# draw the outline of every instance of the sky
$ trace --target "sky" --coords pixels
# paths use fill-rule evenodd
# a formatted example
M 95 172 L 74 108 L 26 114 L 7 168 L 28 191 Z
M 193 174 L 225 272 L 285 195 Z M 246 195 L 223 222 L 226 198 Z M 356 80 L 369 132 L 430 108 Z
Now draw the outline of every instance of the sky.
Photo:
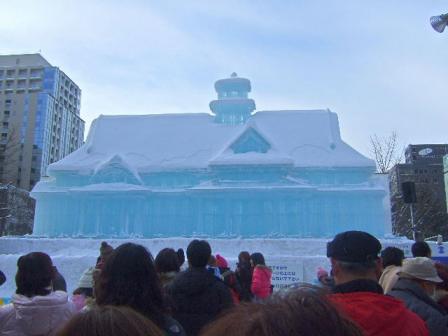
M 429 24 L 430 16 L 448 12 L 448 2 L 427 0 L 344 0 L 271 1 L 259 0 L 196 1 L 102 0 L 30 0 L 12 1 L 0 0 L 0 54 L 41 53 L 52 65 L 57 66 L 79 85 L 82 91 L 81 114 L 87 129 L 98 115 L 209 112 L 208 103 L 217 97 L 212 84 L 218 79 L 227 77 L 234 71 L 252 81 L 252 97 L 256 102 L 257 110 L 306 109 L 330 109 L 338 114 L 342 138 L 365 155 L 371 156 L 369 139 L 372 135 L 387 136 L 396 131 L 401 145 L 423 143 L 448 143 L 448 31 L 439 35 Z

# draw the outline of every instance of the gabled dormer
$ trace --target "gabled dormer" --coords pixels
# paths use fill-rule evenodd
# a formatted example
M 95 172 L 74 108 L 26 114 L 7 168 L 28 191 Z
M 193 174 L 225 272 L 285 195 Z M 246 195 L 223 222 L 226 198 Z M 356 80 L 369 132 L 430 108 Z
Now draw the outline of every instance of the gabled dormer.
M 137 172 L 135 172 L 127 162 L 119 155 L 114 155 L 111 159 L 101 165 L 96 169 L 92 178 L 92 183 L 121 183 L 141 185 L 142 182 Z
M 249 127 L 232 143 L 230 147 L 235 154 L 239 154 L 252 152 L 261 153 L 267 153 L 271 149 L 271 145 L 258 131 L 251 127 Z

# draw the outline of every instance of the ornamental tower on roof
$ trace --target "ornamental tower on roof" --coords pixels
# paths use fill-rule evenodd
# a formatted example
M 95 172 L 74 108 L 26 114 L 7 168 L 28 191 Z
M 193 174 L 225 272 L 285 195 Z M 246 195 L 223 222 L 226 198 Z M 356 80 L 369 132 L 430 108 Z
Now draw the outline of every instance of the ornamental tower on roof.
M 218 95 L 218 99 L 210 102 L 210 108 L 215 116 L 215 122 L 233 125 L 245 123 L 255 109 L 255 103 L 253 99 L 248 98 L 248 94 L 251 90 L 251 84 L 248 79 L 239 77 L 234 71 L 229 78 L 219 80 L 215 82 L 215 89 Z

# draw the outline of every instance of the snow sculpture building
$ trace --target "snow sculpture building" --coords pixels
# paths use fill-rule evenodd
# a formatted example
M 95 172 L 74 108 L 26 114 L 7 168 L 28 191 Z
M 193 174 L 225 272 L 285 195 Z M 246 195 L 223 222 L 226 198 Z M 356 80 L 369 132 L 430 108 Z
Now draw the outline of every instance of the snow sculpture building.
M 39 182 L 31 194 L 37 201 L 34 234 L 41 236 L 121 236 L 162 237 L 185 236 L 227 237 L 326 237 L 346 229 L 360 229 L 381 237 L 385 232 L 384 187 L 377 185 L 372 178 L 375 168 L 374 162 L 358 153 L 341 139 L 337 115 L 329 110 L 289 111 L 259 111 L 254 114 L 255 102 L 247 97 L 251 89 L 250 81 L 232 74 L 231 78 L 219 80 L 214 84 L 219 98 L 210 103 L 211 113 L 101 116 L 93 122 L 86 143 L 78 150 L 47 168 L 49 177 Z

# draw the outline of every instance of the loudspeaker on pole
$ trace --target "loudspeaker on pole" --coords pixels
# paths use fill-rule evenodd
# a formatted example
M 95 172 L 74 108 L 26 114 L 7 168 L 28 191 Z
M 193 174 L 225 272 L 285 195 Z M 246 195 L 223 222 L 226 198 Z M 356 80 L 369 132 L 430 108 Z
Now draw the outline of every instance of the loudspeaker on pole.
M 415 186 L 415 183 L 410 181 L 406 182 L 403 182 L 401 185 L 403 199 L 404 203 L 416 203 L 417 201 Z

